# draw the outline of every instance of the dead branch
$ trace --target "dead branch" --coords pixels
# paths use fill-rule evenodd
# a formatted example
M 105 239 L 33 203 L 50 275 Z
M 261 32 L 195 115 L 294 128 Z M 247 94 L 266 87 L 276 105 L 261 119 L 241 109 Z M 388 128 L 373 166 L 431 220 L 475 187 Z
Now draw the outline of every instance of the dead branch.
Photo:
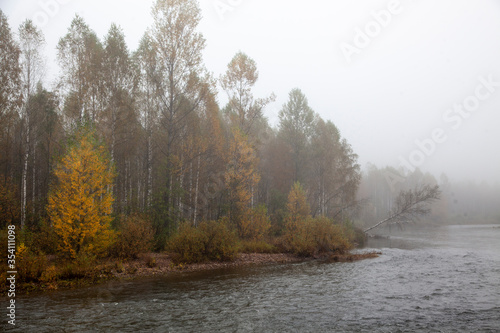
M 381 225 L 390 222 L 400 223 L 404 221 L 414 221 L 421 217 L 430 213 L 429 205 L 435 201 L 440 199 L 441 192 L 438 185 L 434 186 L 427 185 L 423 185 L 411 190 L 401 191 L 396 199 L 394 207 L 389 217 L 364 230 L 365 233 L 380 226 Z

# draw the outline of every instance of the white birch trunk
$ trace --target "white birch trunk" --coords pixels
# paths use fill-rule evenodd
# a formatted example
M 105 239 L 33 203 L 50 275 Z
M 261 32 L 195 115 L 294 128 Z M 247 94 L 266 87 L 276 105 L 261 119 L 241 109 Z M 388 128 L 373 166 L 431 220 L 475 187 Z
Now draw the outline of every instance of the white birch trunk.
M 196 227 L 197 223 L 198 203 L 199 181 L 200 165 L 200 155 L 198 155 L 197 167 L 196 178 L 195 189 L 194 208 L 193 219 L 193 223 Z

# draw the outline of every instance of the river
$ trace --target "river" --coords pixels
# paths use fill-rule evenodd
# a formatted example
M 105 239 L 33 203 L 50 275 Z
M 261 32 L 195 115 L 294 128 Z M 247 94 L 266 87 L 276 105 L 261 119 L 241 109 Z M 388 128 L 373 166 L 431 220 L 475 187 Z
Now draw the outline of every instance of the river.
M 390 239 L 371 240 L 368 245 L 369 249 L 379 249 L 384 253 L 379 258 L 350 263 L 332 263 L 321 261 L 312 261 L 290 264 L 255 266 L 143 279 L 124 282 L 115 281 L 95 287 L 27 296 L 17 296 L 16 327 L 12 332 L 282 332 L 500 332 L 500 226 L 448 226 L 429 229 L 393 232 Z

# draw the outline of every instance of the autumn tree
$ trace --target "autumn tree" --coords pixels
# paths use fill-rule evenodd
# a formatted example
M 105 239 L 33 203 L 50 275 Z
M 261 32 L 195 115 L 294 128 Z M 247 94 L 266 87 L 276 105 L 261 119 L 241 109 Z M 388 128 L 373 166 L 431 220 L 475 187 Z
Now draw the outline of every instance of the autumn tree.
M 293 220 L 298 220 L 307 218 L 310 214 L 310 209 L 306 196 L 305 192 L 302 186 L 299 182 L 295 182 L 292 188 L 289 193 L 288 198 L 287 205 L 288 217 Z
M 225 175 L 225 179 L 229 194 L 229 214 L 231 222 L 236 225 L 241 235 L 245 229 L 243 225 L 249 213 L 249 208 L 252 206 L 253 192 L 260 178 L 257 171 L 258 161 L 255 152 L 250 143 L 247 136 L 240 129 L 236 128 L 231 132 L 233 137 L 230 144 L 228 165 Z
M 101 255 L 111 243 L 113 238 L 113 233 L 110 227 L 113 198 L 111 190 L 114 176 L 114 172 L 109 160 L 107 152 L 103 145 L 97 142 L 95 135 L 92 131 L 86 128 L 80 128 L 77 133 L 72 144 L 54 172 L 56 180 L 52 187 L 48 200 L 48 214 L 55 232 L 59 238 L 58 249 L 66 256 L 74 258 L 81 254 Z
M 274 93 L 268 97 L 255 99 L 252 93 L 252 89 L 259 77 L 255 61 L 242 52 L 238 52 L 233 58 L 228 65 L 225 73 L 220 79 L 222 87 L 227 93 L 229 101 L 227 109 L 231 123 L 233 127 L 239 127 L 245 134 L 255 136 L 255 133 L 252 133 L 256 124 L 262 119 L 264 107 L 275 100 Z
M 285 219 L 285 240 L 288 246 L 292 248 L 303 248 L 308 241 L 308 224 L 310 221 L 310 208 L 307 202 L 306 193 L 299 182 L 295 182 L 292 187 L 288 195 L 287 208 L 287 215 Z
M 241 221 L 239 225 L 239 234 L 242 239 L 257 240 L 261 240 L 265 236 L 266 236 L 271 227 L 271 224 L 267 212 L 267 208 L 263 205 L 259 205 L 259 206 L 250 210 L 243 216 Z

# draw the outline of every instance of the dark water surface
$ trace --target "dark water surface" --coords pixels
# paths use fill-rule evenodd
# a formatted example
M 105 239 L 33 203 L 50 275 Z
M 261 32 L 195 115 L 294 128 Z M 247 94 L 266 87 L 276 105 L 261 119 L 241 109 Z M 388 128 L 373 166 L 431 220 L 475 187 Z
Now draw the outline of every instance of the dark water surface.
M 352 263 L 330 263 L 314 261 L 295 264 L 272 265 L 184 274 L 167 278 L 144 279 L 130 282 L 113 282 L 96 287 L 17 298 L 17 332 L 290 332 L 500 332 L 500 228 L 496 226 L 452 226 L 424 230 L 402 232 L 386 240 L 372 240 L 369 245 L 384 252 L 379 258 Z

